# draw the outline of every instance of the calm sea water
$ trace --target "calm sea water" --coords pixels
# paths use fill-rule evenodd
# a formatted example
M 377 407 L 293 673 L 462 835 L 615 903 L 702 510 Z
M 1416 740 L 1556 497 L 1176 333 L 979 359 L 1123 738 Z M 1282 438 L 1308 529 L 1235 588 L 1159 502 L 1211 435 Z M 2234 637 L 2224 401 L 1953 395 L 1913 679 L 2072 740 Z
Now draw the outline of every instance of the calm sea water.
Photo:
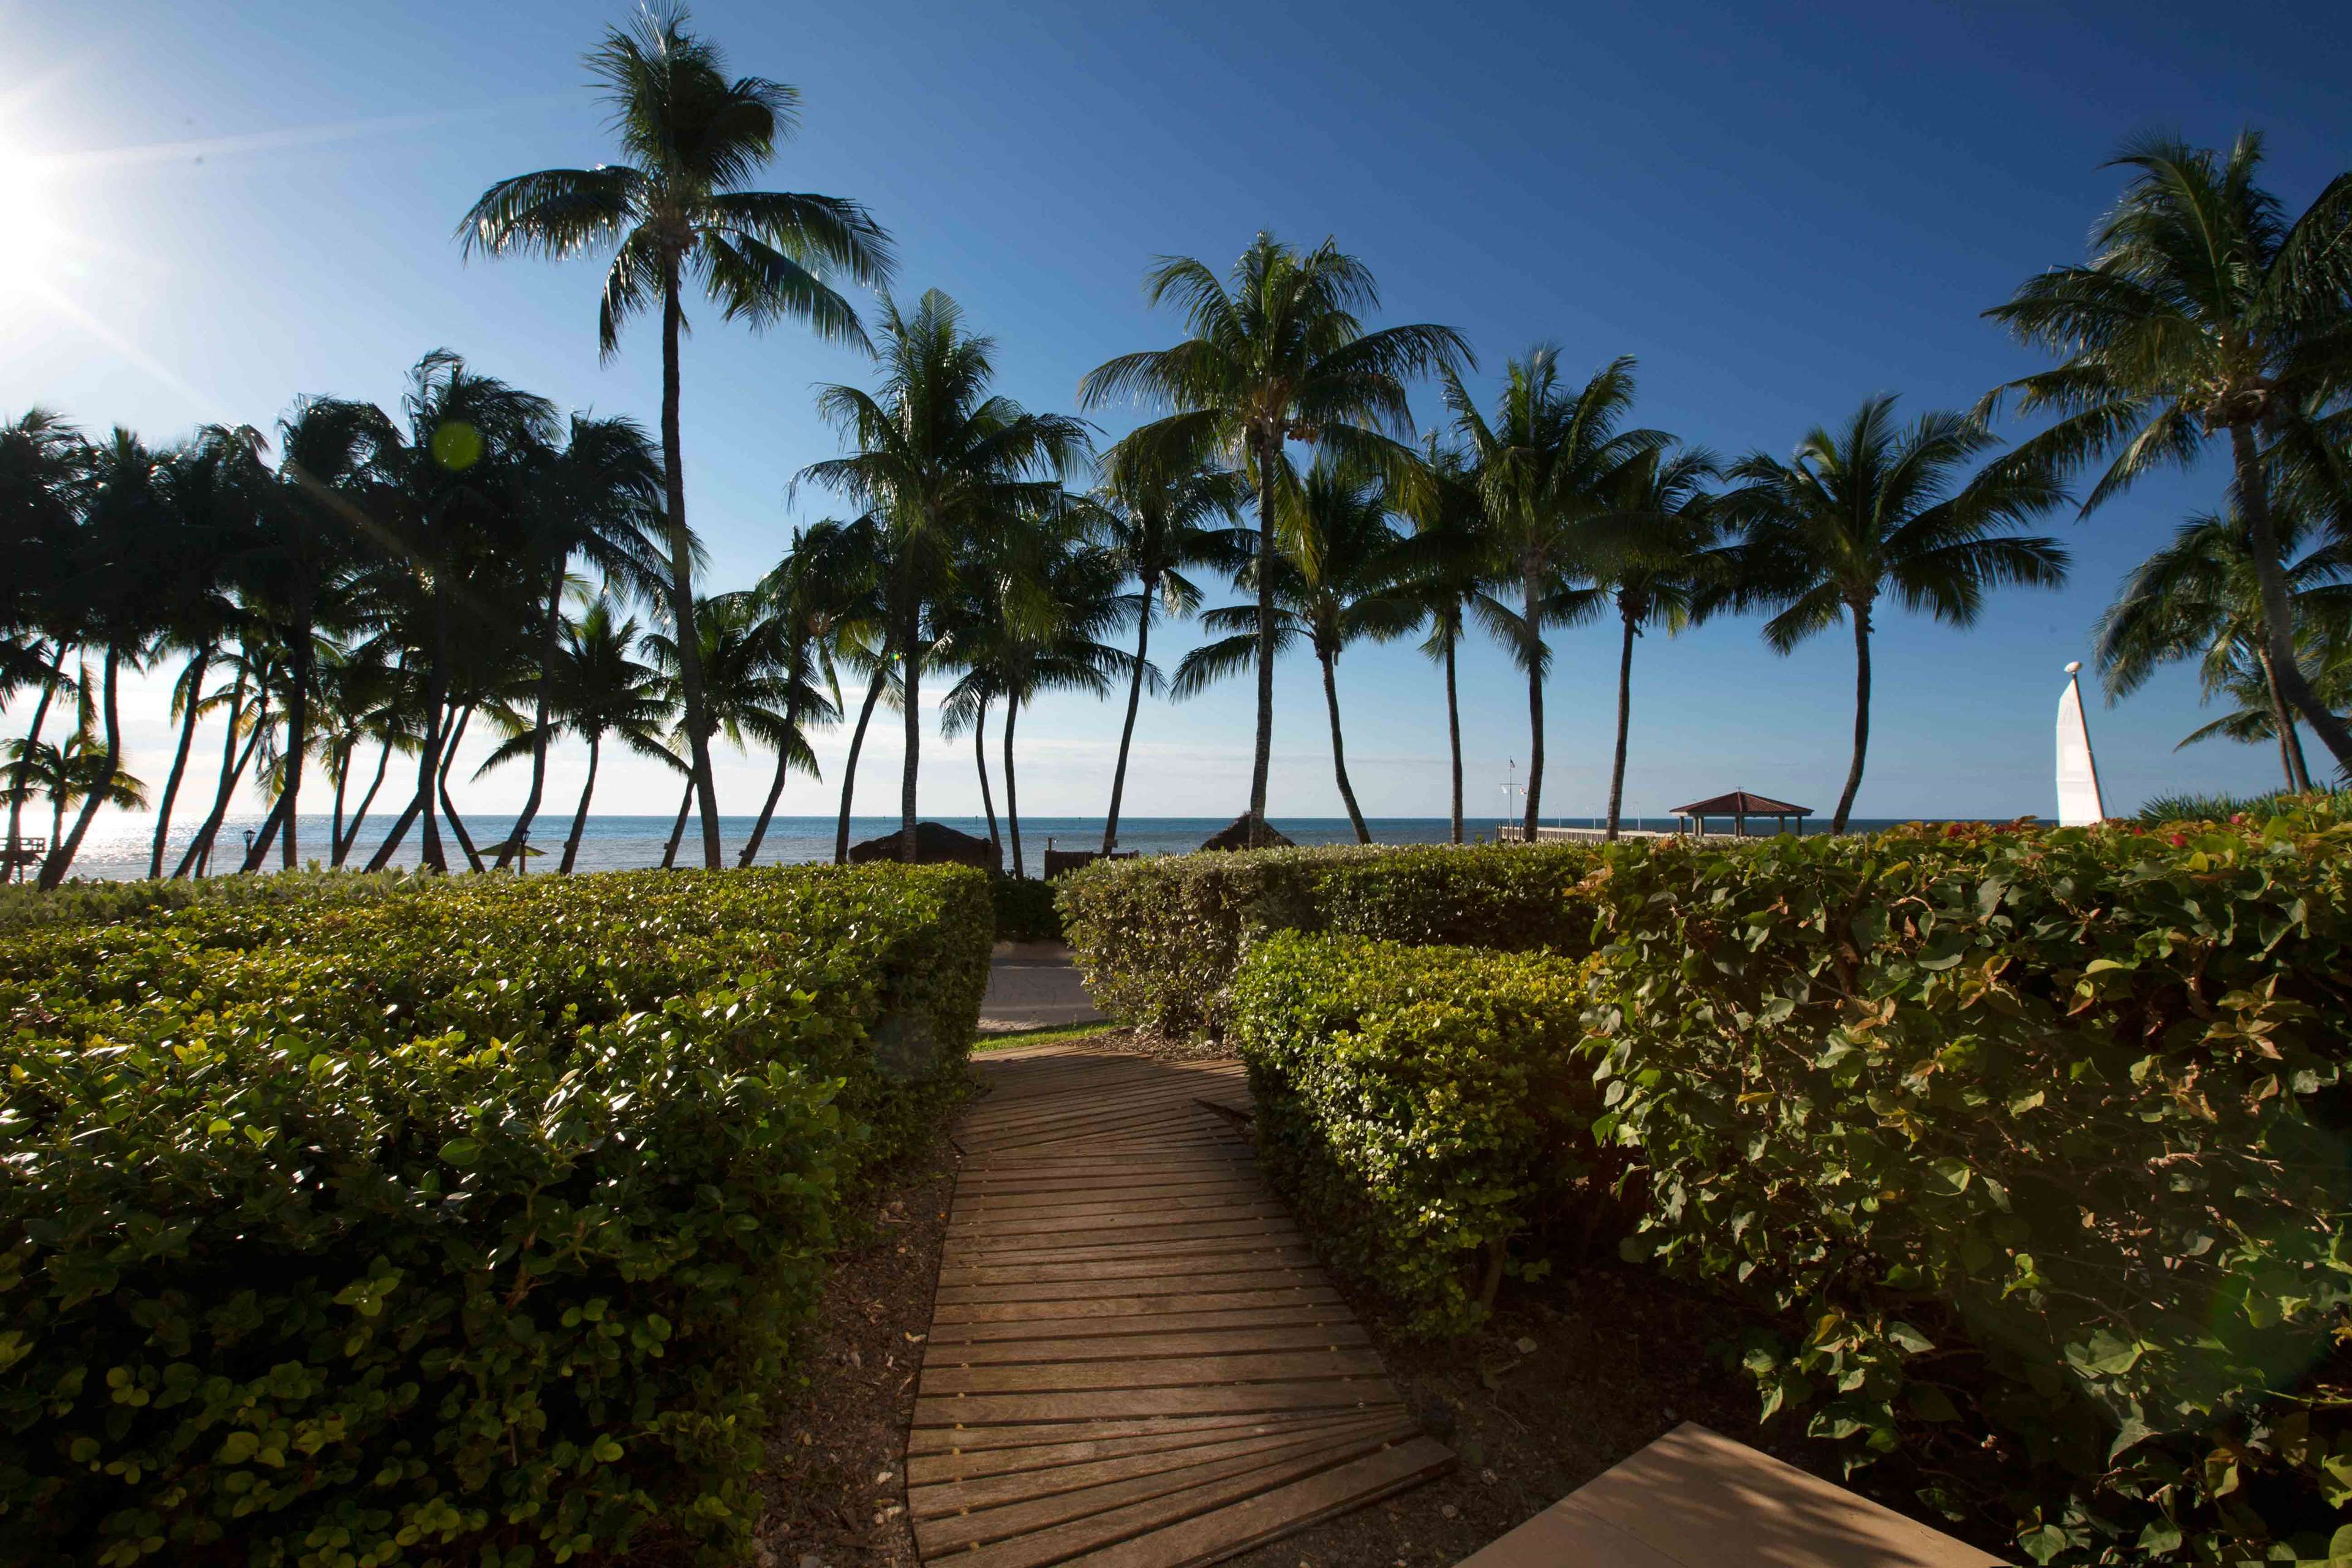
M 585 825 L 576 868 L 599 871 L 660 865 L 674 816 L 593 815 Z M 118 879 L 146 876 L 153 827 L 129 819 L 94 826 L 72 870 L 78 877 Z M 1119 848 L 1161 855 L 1193 850 L 1232 819 L 1204 817 L 1122 817 Z M 772 822 L 757 859 L 762 865 L 830 860 L 834 851 L 835 817 L 780 816 Z M 1021 836 L 1026 871 L 1037 875 L 1044 848 L 1099 849 L 1105 823 L 1100 816 L 1023 817 Z M 1450 835 L 1446 818 L 1368 818 L 1372 839 L 1386 844 L 1444 843 Z M 1300 845 L 1345 844 L 1354 840 L 1346 818 L 1276 818 L 1274 826 Z M 560 858 L 568 816 L 542 814 L 534 824 L 530 844 L 546 854 L 531 860 L 533 871 L 551 870 Z M 261 826 L 259 816 L 230 817 L 215 841 L 212 870 L 234 870 L 241 859 L 245 831 Z M 299 820 L 299 851 L 305 863 L 330 858 L 330 818 L 305 815 Z M 513 817 L 485 814 L 466 818 L 477 846 L 498 843 L 511 832 Z M 719 818 L 728 865 L 733 865 L 756 820 L 751 816 Z M 852 843 L 897 830 L 898 817 L 856 816 L 851 821 Z M 174 825 L 163 863 L 168 876 L 199 824 Z M 689 818 L 678 857 L 680 865 L 699 864 L 699 825 Z M 373 823 L 348 863 L 362 867 L 380 843 L 381 832 Z M 414 828 L 392 863 L 407 868 L 417 864 L 419 834 Z M 1492 816 L 1465 818 L 1465 837 L 1491 838 L 1496 824 Z M 984 817 L 943 817 L 946 826 L 985 837 Z M 1671 828 L 1671 819 L 1628 819 L 1628 827 Z M 1894 825 L 1894 819 L 1856 819 L 1857 832 Z M 443 839 L 453 866 L 463 859 L 445 824 Z M 1599 826 L 1597 818 L 1546 819 L 1570 826 Z M 47 821 L 35 824 L 27 813 L 26 832 L 46 832 Z

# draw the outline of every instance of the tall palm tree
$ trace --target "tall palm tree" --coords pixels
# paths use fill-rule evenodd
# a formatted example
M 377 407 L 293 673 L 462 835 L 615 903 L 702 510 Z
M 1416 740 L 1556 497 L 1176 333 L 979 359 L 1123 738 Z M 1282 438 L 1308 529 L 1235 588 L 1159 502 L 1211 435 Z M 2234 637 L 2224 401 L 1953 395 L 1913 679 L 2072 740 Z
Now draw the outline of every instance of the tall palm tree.
M 1271 596 L 1276 606 L 1278 642 L 1306 641 L 1317 656 L 1327 703 L 1335 778 L 1358 843 L 1371 841 L 1347 772 L 1336 669 L 1344 647 L 1368 637 L 1384 641 L 1410 631 L 1423 618 L 1423 605 L 1402 584 L 1409 563 L 1390 521 L 1387 489 L 1380 479 L 1347 462 L 1326 457 L 1307 472 L 1288 503 L 1295 510 L 1285 527 L 1293 547 L 1275 558 L 1276 581 Z M 1228 634 L 1190 651 L 1179 666 L 1172 690 L 1179 699 L 1192 697 L 1216 680 L 1250 666 L 1257 649 L 1253 607 L 1240 605 L 1209 612 L 1203 626 Z M 1262 567 L 1255 558 L 1246 565 L 1244 582 L 1252 587 Z
M 896 672 L 888 652 L 889 592 L 892 576 L 887 533 L 871 515 L 846 522 L 826 519 L 798 536 L 793 552 L 800 592 L 817 601 L 812 613 L 835 669 L 866 680 L 866 689 L 844 761 L 834 859 L 846 865 L 856 768 L 873 710 L 891 688 Z
M 1546 761 L 1543 695 L 1549 654 L 1544 629 L 1580 623 L 1601 612 L 1605 599 L 1589 580 L 1596 552 L 1592 522 L 1609 510 L 1612 489 L 1628 466 L 1671 440 L 1663 431 L 1624 427 L 1634 396 L 1634 361 L 1622 355 L 1572 391 L 1559 379 L 1557 348 L 1539 344 L 1508 365 L 1492 417 L 1482 415 L 1457 375 L 1446 375 L 1444 397 L 1474 468 L 1502 575 L 1516 579 L 1520 603 L 1514 608 L 1491 593 L 1475 601 L 1479 614 L 1503 638 L 1528 679 L 1531 746 L 1523 827 L 1529 840 L 1536 837 Z
M 2165 664 L 2197 659 L 2205 696 L 2238 696 L 2242 686 L 2263 694 L 2267 713 L 2259 739 L 2276 740 L 2289 790 L 2313 787 L 2291 710 L 2274 666 L 2253 559 L 2252 531 L 2242 517 L 2208 512 L 2184 521 L 2170 542 L 2136 568 L 2099 623 L 2095 658 L 2110 702 L 2132 693 Z M 2283 564 L 2297 658 L 2328 663 L 2327 652 L 2352 637 L 2352 541 L 2327 541 L 2305 552 L 2315 531 L 2293 507 L 2274 509 L 2274 536 L 2288 556 Z M 2226 732 L 2246 731 L 2242 721 Z
M 598 317 L 601 351 L 609 360 L 626 320 L 656 304 L 661 311 L 663 370 L 661 437 L 669 552 L 669 611 L 686 661 L 680 671 L 708 868 L 720 866 L 718 820 L 697 651 L 693 551 L 685 510 L 680 428 L 679 337 L 685 326 L 681 295 L 689 278 L 723 309 L 757 331 L 780 321 L 797 321 L 827 341 L 866 345 L 857 314 L 826 279 L 842 272 L 872 288 L 887 284 L 893 266 L 890 238 L 860 205 L 839 197 L 744 189 L 798 126 L 798 89 L 758 77 L 729 78 L 719 48 L 688 31 L 685 7 L 655 0 L 627 29 L 613 28 L 585 59 L 627 161 L 583 169 L 551 169 L 499 181 L 482 195 L 458 228 L 465 248 L 497 256 L 520 251 L 559 259 L 613 249 Z
M 1605 837 L 1612 842 L 1619 837 L 1629 733 L 1632 668 L 1635 638 L 1650 626 L 1662 625 L 1672 636 L 1705 616 L 1724 561 L 1717 548 L 1721 532 L 1706 488 L 1720 470 L 1715 458 L 1702 448 L 1649 450 L 1623 468 L 1609 497 L 1597 581 L 1612 600 L 1622 627 L 1614 751 L 1608 800 Z
M 264 631 L 247 622 L 233 631 L 234 647 L 225 651 L 233 680 L 205 700 L 207 710 L 225 715 L 222 757 L 214 802 L 172 873 L 174 879 L 205 874 L 213 844 L 248 767 L 255 762 L 275 722 L 271 706 L 275 686 L 283 682 L 270 658 L 270 644 Z
M 700 712 L 709 732 L 700 737 L 706 750 L 712 736 L 722 734 L 740 752 L 751 742 L 782 750 L 800 738 L 789 724 L 784 710 L 798 694 L 778 670 L 773 642 L 759 595 L 740 591 L 707 597 L 698 606 L 695 626 L 706 700 Z M 667 679 L 681 729 L 687 721 L 682 699 L 685 664 L 677 637 L 668 630 L 648 632 L 641 645 Z M 690 773 L 663 861 L 665 870 L 674 864 L 688 815 L 697 805 L 699 789 Z
M 933 289 L 907 314 L 885 293 L 879 333 L 883 382 L 877 394 L 838 384 L 819 390 L 818 410 L 853 448 L 849 455 L 812 465 L 798 477 L 835 490 L 866 510 L 889 562 L 887 638 L 898 672 L 905 743 L 901 794 L 902 858 L 915 859 L 920 736 L 919 680 L 929 633 L 929 611 L 950 588 L 960 562 L 990 554 L 1004 533 L 1046 510 L 1061 494 L 1061 480 L 1090 453 L 1089 426 L 1067 416 L 1032 413 L 1010 398 L 992 393 L 995 340 L 968 331 L 960 307 Z
M 775 770 L 769 791 L 737 862 L 740 868 L 753 865 L 792 771 L 800 771 L 814 781 L 822 775 L 807 735 L 812 728 L 838 722 L 841 717 L 838 665 L 844 630 L 834 614 L 834 590 L 822 577 L 828 563 L 824 551 L 807 552 L 808 533 L 795 533 L 793 550 L 754 589 L 770 670 L 780 689 Z
M 551 668 L 559 653 L 563 599 L 572 561 L 579 560 L 610 582 L 652 602 L 662 595 L 666 567 L 659 544 L 663 521 L 663 473 L 657 452 L 641 425 L 625 417 L 598 419 L 574 413 L 570 418 L 562 445 L 530 453 L 524 491 L 530 576 L 537 589 L 538 647 L 534 678 L 530 784 L 512 828 L 499 847 L 494 868 L 503 869 L 524 846 L 543 798 L 551 721 Z
M 1247 489 L 1241 474 L 1230 469 L 1186 467 L 1169 473 L 1134 448 L 1121 443 L 1106 454 L 1106 481 L 1096 497 L 1107 542 L 1137 586 L 1129 600 L 1137 628 L 1137 641 L 1104 833 L 1102 854 L 1115 851 L 1125 783 L 1140 698 L 1153 669 L 1149 661 L 1150 633 L 1158 609 L 1172 616 L 1189 616 L 1196 611 L 1201 595 L 1185 572 L 1201 567 L 1233 567 L 1244 545 L 1237 510 Z
M 2236 668 L 2206 681 L 2205 698 L 2227 697 L 2234 705 L 2231 711 L 2195 729 L 2176 744 L 2175 751 L 2207 740 L 2223 738 L 2248 744 L 2278 743 L 2288 790 L 2302 793 L 2314 788 L 2298 738 L 2291 726 L 2282 731 L 2273 686 L 2259 665 L 2244 659 Z M 2352 707 L 2352 660 L 2344 643 L 2337 643 L 2306 661 L 2305 675 L 2323 701 L 2339 711 Z
M 237 435 L 217 429 L 205 432 L 191 447 L 173 456 L 163 474 L 172 512 L 189 534 L 184 563 L 191 571 L 168 601 L 160 643 L 186 653 L 187 658 L 173 684 L 171 712 L 180 724 L 173 759 L 156 808 L 149 868 L 150 879 L 161 879 L 175 803 L 192 755 L 196 727 L 206 706 L 203 683 L 232 625 L 247 612 L 234 595 L 238 565 L 258 542 L 259 517 L 266 485 L 248 443 Z
M 2081 506 L 2086 515 L 2158 468 L 2190 466 L 2215 436 L 2228 440 L 2234 504 L 2248 526 L 2271 663 L 2286 700 L 2319 735 L 2342 768 L 2352 769 L 2352 728 L 2314 693 L 2296 658 L 2288 586 L 2263 447 L 2352 374 L 2352 174 L 2339 174 L 2297 218 L 2258 183 L 2263 141 L 2249 130 L 2223 154 L 2167 134 L 2128 142 L 2109 163 L 2131 172 L 2122 196 L 2094 231 L 2091 262 L 2042 272 L 1986 314 L 2063 363 L 1996 390 L 1979 411 L 1987 414 L 2013 389 L 2020 412 L 2057 414 L 2057 423 L 2022 446 L 2019 455 L 2063 472 L 2114 454 Z
M 395 752 L 413 754 L 418 741 L 414 683 L 407 679 L 405 653 L 396 653 L 379 637 L 332 651 L 321 663 L 318 688 L 321 720 L 321 759 L 335 787 L 331 843 L 331 866 L 341 869 L 352 849 L 380 791 Z M 348 792 L 362 746 L 373 745 L 377 758 L 367 785 L 347 816 Z
M 0 578 L 0 708 L 27 685 L 37 692 L 24 742 L 37 745 L 57 697 L 76 695 L 68 666 L 79 629 L 65 593 L 75 541 L 88 506 L 91 451 L 74 427 L 52 411 L 36 407 L 0 428 L 0 554 L 11 566 Z M 6 843 L 20 843 L 24 795 L 11 796 Z
M 1960 413 L 1930 412 L 1905 429 L 1896 423 L 1892 395 L 1867 399 L 1835 432 L 1816 426 L 1786 461 L 1758 451 L 1732 465 L 1727 475 L 1738 486 L 1719 500 L 1726 522 L 1741 532 L 1734 570 L 1716 601 L 1739 608 L 1759 604 L 1776 610 L 1762 629 L 1767 645 L 1781 654 L 1843 620 L 1851 623 L 1857 659 L 1853 759 L 1831 828 L 1844 832 L 1864 773 L 1869 734 L 1872 634 L 1880 597 L 1962 628 L 1977 621 L 1988 589 L 2003 585 L 2057 587 L 2063 583 L 2070 555 L 2055 540 L 2014 531 L 2064 501 L 2064 492 L 2044 466 L 2009 458 L 1966 475 L 1969 466 L 2000 443 L 1980 425 Z
M 1366 331 L 1359 313 L 1378 307 L 1378 291 L 1369 268 L 1329 240 L 1304 253 L 1261 232 L 1231 268 L 1229 284 L 1191 258 L 1161 258 L 1146 275 L 1146 295 L 1153 305 L 1171 301 L 1183 313 L 1191 336 L 1174 346 L 1118 356 L 1087 374 L 1078 389 L 1082 408 L 1129 397 L 1174 411 L 1125 437 L 1132 448 L 1169 472 L 1210 466 L 1213 460 L 1248 475 L 1258 501 L 1258 555 L 1270 568 L 1258 573 L 1256 721 L 1249 813 L 1251 843 L 1263 844 L 1273 724 L 1273 669 L 1278 638 L 1275 585 L 1280 497 L 1297 483 L 1287 446 L 1298 441 L 1400 476 L 1410 471 L 1411 452 L 1393 438 L 1412 429 L 1405 383 L 1434 370 L 1453 373 L 1475 361 L 1464 339 L 1450 328 L 1423 322 Z
M 1423 460 L 1423 479 L 1407 492 L 1405 510 L 1413 527 L 1413 536 L 1400 546 L 1401 578 L 1399 591 L 1412 600 L 1430 628 L 1420 648 L 1443 668 L 1450 760 L 1450 842 L 1459 846 L 1465 838 L 1464 782 L 1457 679 L 1457 652 L 1475 606 L 1492 583 L 1497 552 L 1471 461 L 1459 445 L 1441 445 L 1433 435 L 1427 441 Z

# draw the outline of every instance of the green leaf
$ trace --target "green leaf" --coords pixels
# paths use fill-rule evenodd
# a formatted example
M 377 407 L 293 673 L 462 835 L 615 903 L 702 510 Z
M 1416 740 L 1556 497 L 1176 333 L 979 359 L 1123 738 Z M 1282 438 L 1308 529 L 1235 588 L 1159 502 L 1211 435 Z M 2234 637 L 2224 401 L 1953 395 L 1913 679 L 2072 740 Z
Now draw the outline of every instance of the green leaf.
M 481 1147 L 477 1141 L 469 1138 L 457 1138 L 446 1142 L 438 1150 L 438 1157 L 445 1163 L 463 1168 L 473 1164 L 478 1158 Z
M 1928 1191 L 1951 1195 L 1965 1192 L 1974 1173 L 1972 1167 L 1958 1158 L 1946 1157 L 1927 1162 L 1925 1168 Z

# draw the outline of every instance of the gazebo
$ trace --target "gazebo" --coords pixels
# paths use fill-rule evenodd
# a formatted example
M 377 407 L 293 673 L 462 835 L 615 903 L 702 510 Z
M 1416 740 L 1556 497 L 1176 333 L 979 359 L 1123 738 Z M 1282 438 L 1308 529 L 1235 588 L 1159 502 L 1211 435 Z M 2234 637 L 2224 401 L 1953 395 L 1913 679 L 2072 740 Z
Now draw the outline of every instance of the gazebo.
M 1729 816 L 1733 821 L 1734 837 L 1746 837 L 1746 819 L 1750 816 L 1770 816 L 1776 819 L 1776 831 L 1786 832 L 1789 818 L 1796 819 L 1798 835 L 1802 836 L 1804 819 L 1812 814 L 1812 809 L 1740 790 L 1672 808 L 1675 816 L 1687 820 L 1696 837 L 1706 837 L 1707 818 Z

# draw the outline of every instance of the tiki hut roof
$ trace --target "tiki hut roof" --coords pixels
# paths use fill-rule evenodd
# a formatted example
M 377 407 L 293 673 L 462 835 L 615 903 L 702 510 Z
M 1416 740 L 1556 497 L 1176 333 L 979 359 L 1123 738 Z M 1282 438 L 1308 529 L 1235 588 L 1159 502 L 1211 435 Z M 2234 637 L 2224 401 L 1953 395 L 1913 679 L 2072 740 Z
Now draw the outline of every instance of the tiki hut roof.
M 1789 816 L 1801 817 L 1812 815 L 1812 808 L 1779 801 L 1743 790 L 1737 791 L 1673 808 L 1673 816 Z
M 1208 838 L 1200 847 L 1203 850 L 1243 850 L 1250 847 L 1250 820 L 1248 812 L 1244 812 L 1231 824 Z M 1265 828 L 1265 841 L 1262 847 L 1296 847 L 1293 841 L 1275 829 L 1268 824 Z
M 999 869 L 1000 857 L 989 840 L 968 835 L 936 822 L 925 821 L 916 824 L 917 863 L 925 864 L 963 864 L 992 871 Z M 900 858 L 901 829 L 851 846 L 847 855 L 852 863 L 896 861 Z

